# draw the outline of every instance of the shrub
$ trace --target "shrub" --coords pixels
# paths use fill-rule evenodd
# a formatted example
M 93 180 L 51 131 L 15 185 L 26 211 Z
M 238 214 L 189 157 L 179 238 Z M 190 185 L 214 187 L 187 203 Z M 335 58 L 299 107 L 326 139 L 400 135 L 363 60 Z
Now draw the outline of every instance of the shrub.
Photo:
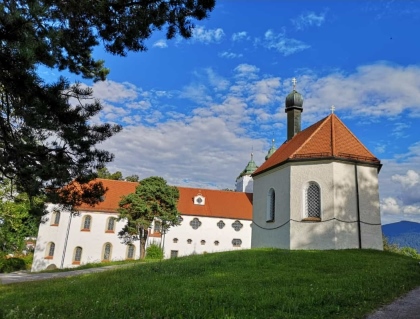
M 9 258 L 5 259 L 1 259 L 0 262 L 0 273 L 6 273 L 21 270 L 26 270 L 26 265 L 24 260 L 20 258 Z
M 148 259 L 163 259 L 163 252 L 162 248 L 158 245 L 153 243 L 146 249 L 146 254 L 145 258 Z
M 418 259 L 419 258 L 419 254 L 418 254 L 416 249 L 409 247 L 403 247 L 400 249 L 400 253 L 407 256 Z

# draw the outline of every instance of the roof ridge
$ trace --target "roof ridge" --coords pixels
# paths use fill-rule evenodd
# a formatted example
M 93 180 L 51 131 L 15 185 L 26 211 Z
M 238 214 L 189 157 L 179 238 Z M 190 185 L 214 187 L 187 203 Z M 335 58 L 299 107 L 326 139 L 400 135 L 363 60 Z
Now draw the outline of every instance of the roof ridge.
M 338 118 L 339 123 L 341 123 L 341 124 L 350 134 L 368 153 L 372 155 L 372 157 L 376 158 L 372 152 L 357 138 L 352 132 L 340 119 L 340 118 L 334 115 L 337 120 Z
M 291 157 L 298 153 L 314 136 L 325 124 L 327 121 L 327 119 L 332 115 L 328 115 L 328 116 L 315 123 L 304 130 L 300 132 L 302 132 L 309 129 L 309 128 L 318 124 L 319 123 L 320 123 L 318 127 L 314 131 L 300 146 L 300 147 L 295 150 L 290 156 Z M 319 122 L 324 122 L 322 123 Z

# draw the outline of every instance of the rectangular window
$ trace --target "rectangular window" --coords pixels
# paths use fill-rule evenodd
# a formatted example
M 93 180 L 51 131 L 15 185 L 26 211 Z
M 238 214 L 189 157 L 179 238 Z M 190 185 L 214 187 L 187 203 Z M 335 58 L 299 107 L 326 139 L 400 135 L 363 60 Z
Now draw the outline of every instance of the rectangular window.
M 170 258 L 174 258 L 178 257 L 178 251 L 176 250 L 171 250 L 171 253 Z

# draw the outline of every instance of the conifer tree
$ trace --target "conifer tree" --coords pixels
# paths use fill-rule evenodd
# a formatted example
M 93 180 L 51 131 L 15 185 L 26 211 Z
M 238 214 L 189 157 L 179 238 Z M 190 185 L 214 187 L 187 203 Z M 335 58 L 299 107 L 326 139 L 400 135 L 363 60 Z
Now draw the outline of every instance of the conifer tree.
M 178 35 L 187 38 L 192 37 L 193 19 L 205 19 L 215 6 L 215 0 L 2 0 L 0 5 L 0 178 L 13 181 L 19 192 L 24 192 L 30 197 L 44 194 L 51 201 L 73 206 L 84 202 L 95 205 L 105 190 L 99 183 L 87 184 L 96 177 L 96 172 L 113 159 L 113 155 L 106 151 L 98 149 L 97 145 L 121 130 L 120 125 L 94 124 L 90 120 L 101 111 L 103 105 L 92 97 L 92 90 L 77 83 L 72 84 L 63 77 L 47 82 L 40 77 L 38 72 L 40 67 L 69 72 L 94 81 L 105 80 L 109 71 L 102 60 L 93 58 L 93 49 L 100 44 L 110 53 L 124 57 L 128 51 L 143 51 L 147 49 L 144 42 L 155 31 L 165 28 L 168 40 Z M 77 182 L 63 190 L 72 180 Z

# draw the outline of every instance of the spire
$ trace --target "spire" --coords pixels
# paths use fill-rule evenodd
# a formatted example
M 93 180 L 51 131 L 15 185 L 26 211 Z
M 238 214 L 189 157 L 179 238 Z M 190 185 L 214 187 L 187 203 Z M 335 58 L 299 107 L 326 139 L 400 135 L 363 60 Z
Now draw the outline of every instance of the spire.
M 287 140 L 289 140 L 301 130 L 301 114 L 303 110 L 303 98 L 301 94 L 296 91 L 296 85 L 297 81 L 294 77 L 292 80 L 293 85 L 293 89 L 291 93 L 286 97 L 285 102 L 285 111 L 287 114 Z
M 237 179 L 238 179 L 243 176 L 247 175 L 251 175 L 258 167 L 254 161 L 253 158 L 253 153 L 251 153 L 251 158 L 244 170 L 241 173 L 238 177 Z
M 272 139 L 272 145 L 267 154 L 265 157 L 265 160 L 268 160 L 271 156 L 276 150 L 275 145 L 275 141 L 276 140 Z

